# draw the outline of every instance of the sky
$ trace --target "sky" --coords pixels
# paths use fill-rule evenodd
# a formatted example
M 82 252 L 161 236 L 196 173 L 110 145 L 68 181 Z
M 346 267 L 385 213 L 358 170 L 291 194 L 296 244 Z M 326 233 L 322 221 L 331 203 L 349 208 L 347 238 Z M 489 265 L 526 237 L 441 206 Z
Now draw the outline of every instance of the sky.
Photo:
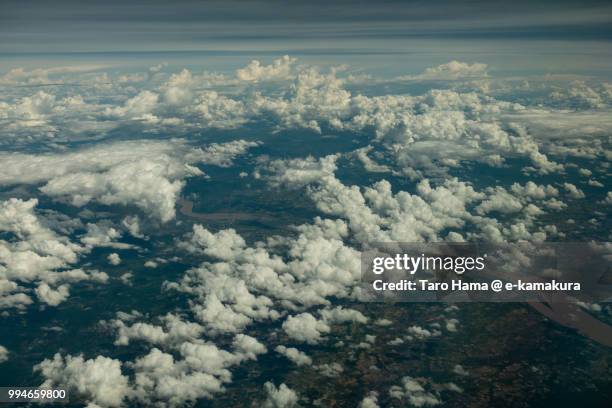
M 610 77 L 611 55 L 609 41 L 612 37 L 612 5 L 603 1 L 572 2 L 566 1 L 545 2 L 449 1 L 283 1 L 274 0 L 188 1 L 84 1 L 62 0 L 52 2 L 31 0 L 18 1 L 8 0 L 0 3 L 0 71 L 5 72 L 15 67 L 60 66 L 69 63 L 81 64 L 104 61 L 116 65 L 145 65 L 162 59 L 177 62 L 184 66 L 200 64 L 204 58 L 213 69 L 235 69 L 254 56 L 273 58 L 285 54 L 303 57 L 309 63 L 352 63 L 382 74 L 417 73 L 429 66 L 445 63 L 450 59 L 470 59 L 487 63 L 509 73 L 578 73 Z
M 273 46 L 288 40 L 302 40 L 312 45 L 324 38 L 332 43 L 349 39 L 356 41 L 375 42 L 387 39 L 455 39 L 459 38 L 482 39 L 518 39 L 609 40 L 612 34 L 609 22 L 612 15 L 612 6 L 602 1 L 571 2 L 565 1 L 543 2 L 515 1 L 511 2 L 487 1 L 456 2 L 435 0 L 431 1 L 301 1 L 257 0 L 203 1 L 92 1 L 88 2 L 65 0 L 51 2 L 10 0 L 2 2 L 1 33 L 4 39 L 2 51 L 95 51 L 193 49 L 216 48 L 223 44 L 242 45 L 252 42 Z

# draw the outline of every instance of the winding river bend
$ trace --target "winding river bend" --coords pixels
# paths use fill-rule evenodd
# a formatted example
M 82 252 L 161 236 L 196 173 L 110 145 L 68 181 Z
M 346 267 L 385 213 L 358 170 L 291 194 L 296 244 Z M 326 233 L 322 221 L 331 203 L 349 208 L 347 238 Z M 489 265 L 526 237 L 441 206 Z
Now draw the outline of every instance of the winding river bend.
M 276 218 L 266 214 L 245 212 L 223 212 L 201 213 L 193 211 L 194 202 L 183 198 L 178 200 L 179 212 L 184 215 L 195 219 L 204 221 L 225 222 L 230 223 L 244 221 L 255 221 L 265 223 L 272 223 Z

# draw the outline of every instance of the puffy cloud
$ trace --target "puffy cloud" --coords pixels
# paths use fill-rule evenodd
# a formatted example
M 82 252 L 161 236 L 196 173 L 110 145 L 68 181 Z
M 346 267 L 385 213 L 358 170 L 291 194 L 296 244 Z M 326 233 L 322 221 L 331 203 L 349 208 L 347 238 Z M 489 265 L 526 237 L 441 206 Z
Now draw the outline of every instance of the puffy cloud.
M 379 408 L 378 401 L 378 393 L 374 392 L 370 392 L 360 403 L 359 408 Z
M 469 225 L 477 228 L 468 233 L 468 238 L 483 238 L 499 242 L 506 240 L 529 239 L 541 240 L 546 237 L 547 227 L 531 232 L 528 228 L 536 228 L 532 219 L 544 213 L 535 203 L 540 202 L 550 208 L 563 208 L 563 203 L 552 202 L 559 191 L 553 187 L 529 183 L 522 185 L 515 183 L 509 191 L 502 187 L 488 188 L 481 192 L 476 191 L 470 184 L 454 178 L 448 178 L 433 188 L 428 178 L 416 184 L 416 194 L 401 191 L 394 194 L 389 181 L 381 180 L 370 187 L 346 186 L 333 175 L 334 167 L 327 168 L 324 175 L 312 176 L 310 171 L 318 172 L 329 156 L 317 160 L 310 158 L 289 160 L 285 163 L 280 161 L 264 170 L 273 173 L 264 175 L 273 186 L 281 184 L 290 187 L 300 187 L 307 183 L 307 192 L 319 210 L 328 215 L 338 216 L 346 220 L 353 238 L 362 243 L 377 242 L 416 242 L 441 240 L 440 232 L 447 231 L 447 238 L 461 241 L 466 240 L 453 229 L 466 229 Z M 482 216 L 494 211 L 507 214 L 518 213 L 523 216 L 517 220 L 515 226 L 503 228 L 496 219 Z M 307 168 L 307 172 L 295 174 L 294 168 Z M 287 178 L 285 171 L 294 176 Z M 293 181 L 281 183 L 282 179 Z M 549 201 L 542 201 L 550 196 Z
M 132 279 L 134 276 L 134 274 L 130 272 L 126 272 L 119 277 L 120 281 L 126 285 L 131 286 L 132 284 Z
M 34 370 L 41 373 L 45 380 L 39 387 L 43 388 L 66 387 L 72 392 L 101 407 L 116 407 L 121 405 L 129 392 L 128 379 L 121 373 L 121 361 L 101 356 L 86 361 L 82 356 L 68 356 L 64 358 L 58 353 L 51 359 L 47 359 L 35 366 Z
M 493 211 L 504 213 L 517 213 L 523 209 L 522 203 L 515 197 L 504 189 L 497 186 L 494 193 L 491 195 L 476 208 L 477 212 L 481 214 L 486 214 Z
M 282 384 L 277 388 L 274 384 L 270 382 L 266 382 L 264 385 L 265 392 L 266 390 L 267 397 L 263 404 L 263 408 L 291 408 L 297 406 L 299 398 L 296 392 L 292 390 L 284 384 Z
M 389 391 L 389 395 L 393 398 L 405 400 L 413 406 L 418 407 L 422 407 L 435 406 L 441 404 L 440 399 L 434 394 L 426 390 L 420 382 L 408 376 L 402 378 L 402 386 L 392 386 Z
M 223 384 L 231 382 L 231 373 L 228 369 L 248 359 L 255 359 L 257 355 L 265 352 L 265 347 L 250 336 L 240 335 L 234 339 L 235 354 L 221 349 L 212 343 L 190 342 L 185 342 L 175 346 L 183 360 L 175 360 L 172 354 L 165 353 L 154 347 L 147 355 L 137 359 L 133 364 L 135 372 L 134 385 L 134 397 L 145 404 L 152 404 L 156 401 L 173 406 L 179 406 L 196 400 L 200 398 L 210 398 L 216 393 L 223 391 Z
M 449 391 L 460 393 L 463 393 L 463 389 L 454 383 L 452 382 L 445 384 L 442 386 Z
M 414 325 L 409 327 L 407 331 L 412 336 L 410 337 L 415 337 L 418 339 L 425 339 L 441 335 L 441 332 L 437 330 L 429 330 L 416 325 Z
M 315 305 L 328 304 L 331 296 L 343 298 L 358 296 L 357 288 L 360 275 L 359 253 L 344 244 L 343 240 L 348 231 L 344 222 L 317 219 L 314 224 L 296 227 L 298 235 L 285 241 L 286 246 L 280 248 L 272 242 L 268 243 L 261 242 L 253 247 L 247 246 L 243 238 L 231 229 L 213 233 L 200 226 L 196 225 L 180 246 L 192 252 L 217 259 L 217 262 L 203 262 L 200 267 L 189 270 L 180 282 L 165 284 L 166 288 L 179 290 L 195 297 L 190 307 L 197 319 L 205 325 L 211 333 L 239 333 L 254 321 L 275 320 L 283 315 L 278 309 L 297 309 Z M 355 311 L 339 312 L 343 318 L 346 313 L 351 318 L 363 320 Z
M 139 216 L 126 216 L 122 221 L 122 226 L 133 236 L 142 239 L 146 239 L 145 235 L 141 233 L 141 222 Z
M 275 348 L 276 352 L 285 356 L 291 361 L 298 366 L 308 365 L 312 365 L 312 360 L 306 353 L 302 352 L 295 348 L 289 347 L 290 348 L 280 345 Z
M 571 198 L 576 199 L 580 199 L 585 198 L 585 196 L 584 192 L 571 183 L 564 183 L 563 186 Z
M 400 170 L 412 178 L 420 178 L 425 174 L 443 175 L 449 168 L 458 167 L 461 161 L 476 161 L 492 166 L 500 166 L 503 162 L 502 157 L 526 157 L 531 161 L 536 171 L 546 173 L 561 170 L 562 166 L 552 161 L 541 151 L 542 145 L 535 136 L 519 126 L 500 121 L 501 114 L 506 112 L 521 116 L 526 107 L 499 101 L 471 93 L 466 94 L 449 91 L 434 90 L 425 95 L 417 97 L 401 96 L 383 96 L 374 102 L 364 100 L 359 123 L 353 119 L 343 126 L 352 129 L 361 129 L 365 126 L 375 126 L 377 138 L 393 155 Z
M 278 160 L 273 161 L 267 164 L 262 170 L 266 172 L 265 177 L 270 184 L 276 187 L 283 186 L 293 188 L 299 188 L 303 186 L 333 177 L 337 168 L 336 162 L 340 156 L 336 154 L 323 157 L 318 160 L 311 156 L 302 159 Z
M 368 318 L 358 311 L 353 309 L 345 309 L 340 306 L 332 309 L 327 308 L 320 311 L 322 318 L 327 322 L 331 324 L 342 324 L 348 322 L 353 322 L 360 323 L 364 324 L 368 322 Z
M 253 107 L 240 100 L 233 99 L 215 91 L 206 90 L 202 92 L 195 97 L 193 104 L 186 107 L 184 113 L 194 124 L 200 127 L 219 128 L 235 128 L 250 121 L 254 115 Z
M 453 369 L 453 373 L 454 373 L 461 376 L 468 376 L 469 374 L 464 368 L 464 367 L 458 364 L 456 365 L 455 365 Z
M 62 154 L 33 154 L 3 153 L 0 158 L 5 164 L 0 171 L 0 185 L 33 184 L 41 185 L 40 192 L 57 199 L 64 199 L 76 206 L 82 206 L 92 201 L 108 205 L 134 205 L 142 210 L 147 214 L 165 223 L 175 217 L 175 203 L 187 177 L 204 175 L 202 171 L 193 165 L 197 163 L 208 163 L 227 166 L 235 156 L 244 152 L 256 143 L 240 141 L 214 145 L 204 149 L 193 149 L 180 139 L 170 141 L 133 141 L 104 144 Z
M 288 336 L 293 339 L 301 342 L 305 342 L 311 344 L 316 344 L 322 340 L 322 334 L 330 333 L 330 327 L 324 321 L 318 320 L 312 315 L 309 313 L 302 313 L 295 316 L 289 316 L 285 321 L 282 326 L 283 329 Z
M 194 370 L 186 360 L 176 362 L 173 356 L 154 347 L 147 355 L 136 360 L 133 365 L 136 372 L 134 382 L 134 398 L 147 405 L 153 405 L 157 402 L 161 402 L 161 405 L 179 406 L 194 402 L 200 398 L 211 398 L 213 394 L 223 391 L 223 383 L 229 379 L 229 372 L 223 368 L 227 363 L 223 361 L 229 356 L 222 354 L 218 349 L 209 348 L 207 355 L 203 349 L 196 350 L 188 349 L 183 351 L 193 364 L 199 361 L 198 367 L 202 367 L 201 358 L 205 356 L 211 358 L 211 364 L 217 366 L 213 371 L 220 372 L 223 378 L 205 371 Z M 198 353 L 197 357 L 189 354 Z
M 69 285 L 61 285 L 54 289 L 50 287 L 47 283 L 42 283 L 34 290 L 39 300 L 46 303 L 51 306 L 56 306 L 64 301 L 68 298 L 69 294 Z
M 382 319 L 378 319 L 373 323 L 376 324 L 376 325 L 384 327 L 389 326 L 393 324 L 393 321 L 390 320 L 385 318 L 380 318 Z
M 377 163 L 368 156 L 368 153 L 374 150 L 374 146 L 368 146 L 368 147 L 357 149 L 354 153 L 357 158 L 363 165 L 366 171 L 374 173 L 379 173 L 390 172 L 391 170 L 387 165 L 381 165 Z
M 0 181 L 4 184 L 30 183 L 35 184 L 46 182 L 40 191 L 53 197 L 68 197 L 73 205 L 81 206 L 93 200 L 109 205 L 116 204 L 134 204 L 158 217 L 163 221 L 167 221 L 174 217 L 174 202 L 182 186 L 181 179 L 187 176 L 203 174 L 197 168 L 188 166 L 170 155 L 174 149 L 173 143 L 145 142 L 141 143 L 124 142 L 91 148 L 77 152 L 60 155 L 42 155 L 38 156 L 18 154 L 4 156 L 3 160 L 11 163 L 11 170 L 6 170 L 0 174 Z M 35 167 L 37 171 L 29 171 Z
M 266 347 L 256 339 L 250 336 L 243 334 L 238 334 L 234 339 L 233 346 L 237 353 L 242 354 L 246 359 L 250 359 L 255 360 L 257 355 L 263 354 L 267 352 Z
M 199 321 L 204 324 L 213 333 L 238 333 L 255 320 L 274 319 L 279 318 L 279 313 L 272 308 L 273 302 L 269 297 L 262 295 L 258 296 L 251 293 L 254 291 L 246 281 L 240 277 L 240 271 L 228 264 L 220 263 L 216 264 L 206 264 L 199 268 L 188 272 L 178 289 L 197 295 L 199 302 L 192 304 L 192 310 Z
M 596 180 L 590 179 L 588 181 L 588 185 L 594 187 L 603 188 L 604 186 L 604 184 Z
M 69 297 L 70 283 L 86 280 L 104 282 L 109 278 L 106 274 L 96 271 L 86 272 L 80 269 L 68 269 L 89 249 L 70 241 L 66 236 L 62 236 L 43 224 L 44 218 L 40 218 L 34 210 L 38 202 L 35 198 L 27 201 L 14 198 L 0 202 L 0 232 L 7 232 L 14 235 L 14 239 L 0 240 L 0 307 L 23 307 L 32 303 L 29 293 L 31 291 L 30 286 L 35 285 L 34 292 L 39 300 L 54 307 Z
M 341 127 L 341 119 L 351 113 L 351 94 L 342 87 L 343 81 L 336 76 L 336 71 L 334 70 L 327 74 L 321 73 L 318 69 L 310 67 L 300 71 L 286 96 L 280 97 L 269 97 L 262 95 L 256 95 L 249 103 L 250 111 L 259 116 L 270 116 L 274 118 L 280 128 L 305 128 L 321 134 L 321 124 L 328 122 L 334 127 Z
M 108 255 L 107 259 L 110 264 L 114 266 L 116 266 L 120 264 L 121 263 L 121 259 L 119 255 L 116 253 L 112 253 Z
M 511 191 L 515 194 L 521 197 L 526 197 L 534 199 L 542 200 L 549 197 L 556 197 L 558 194 L 558 189 L 550 185 L 538 185 L 532 181 L 528 181 L 525 185 L 521 185 L 518 183 L 514 183 L 511 187 Z
M 159 97 L 156 93 L 144 90 L 146 91 L 142 91 L 132 98 L 128 99 L 122 107 L 108 108 L 105 113 L 110 116 L 114 116 L 122 118 L 143 119 L 155 109 L 157 105 Z
M 86 226 L 86 233 L 82 235 L 80 239 L 82 243 L 89 247 L 111 247 L 121 249 L 127 249 L 131 248 L 131 245 L 122 243 L 115 241 L 122 237 L 121 232 L 112 226 L 112 224 L 108 222 L 102 222 L 98 223 L 88 223 Z
M 77 137 L 85 131 L 96 133 L 109 131 L 127 119 L 131 124 L 153 129 L 165 129 L 169 126 L 183 130 L 207 128 L 233 128 L 252 122 L 270 122 L 278 128 L 305 128 L 321 133 L 323 127 L 369 133 L 374 130 L 375 138 L 370 144 L 383 147 L 399 171 L 413 178 L 443 174 L 463 161 L 475 161 L 494 166 L 501 166 L 507 158 L 522 157 L 531 160 L 531 170 L 544 174 L 563 170 L 563 165 L 552 160 L 550 156 L 579 155 L 602 156 L 605 149 L 595 135 L 607 134 L 611 128 L 608 112 L 579 112 L 526 106 L 497 99 L 479 92 L 461 92 L 445 89 L 432 90 L 421 95 L 392 95 L 369 96 L 346 90 L 343 85 L 352 78 L 338 77 L 339 69 L 323 72 L 316 67 L 302 66 L 293 69 L 296 60 L 286 56 L 267 66 L 255 61 L 236 71 L 236 79 L 220 74 L 195 74 L 185 69 L 173 74 L 163 83 L 152 81 L 150 89 L 126 89 L 123 82 L 107 75 L 103 82 L 109 82 L 115 96 L 102 106 L 97 98 L 79 95 L 61 96 L 46 92 L 25 96 L 17 101 L 0 102 L 0 117 L 6 117 L 11 123 L 4 132 L 18 135 L 24 139 Z M 473 80 L 487 76 L 486 64 L 452 61 L 426 70 L 420 75 L 408 78 L 428 80 Z M 598 86 L 575 83 L 567 87 L 571 95 L 559 94 L 573 108 L 577 105 L 607 109 L 610 99 L 610 85 L 604 82 Z M 355 155 L 369 171 L 382 172 L 394 166 L 379 165 L 368 156 L 368 151 L 359 149 Z M 257 83 L 273 79 L 291 80 L 273 89 Z M 252 83 L 248 87 L 233 88 L 242 82 Z M 19 133 L 19 128 L 27 128 L 36 132 Z M 593 143 L 584 143 L 588 137 Z
M 551 92 L 550 96 L 553 101 L 565 106 L 584 109 L 595 108 L 602 108 L 612 102 L 612 96 L 610 92 L 609 84 L 603 83 L 598 88 L 590 86 L 584 81 L 573 81 L 569 86 Z
M 58 354 L 51 360 L 46 360 L 34 367 L 47 379 L 41 387 L 65 386 L 98 406 L 118 406 L 127 398 L 133 398 L 147 404 L 159 400 L 171 406 L 179 405 L 204 397 L 210 397 L 213 393 L 222 391 L 222 383 L 230 380 L 230 375 L 226 368 L 242 359 L 210 345 L 185 343 L 181 350 L 184 360 L 175 362 L 172 356 L 154 348 L 143 358 L 137 359 L 133 366 L 136 372 L 133 384 L 122 374 L 119 361 L 100 356 L 95 359 L 85 361 L 81 356 L 76 357 L 68 356 L 64 359 Z
M 25 97 L 19 101 L 19 103 L 15 105 L 14 110 L 15 115 L 31 122 L 30 124 L 37 124 L 39 120 L 43 120 L 46 115 L 50 114 L 55 106 L 56 100 L 55 96 L 44 91 L 38 91 L 38 92 L 29 97 Z
M 30 296 L 25 293 L 22 293 L 23 289 L 15 282 L 5 279 L 0 279 L 0 308 L 4 309 L 7 308 L 13 308 L 11 307 L 22 309 L 29 305 L 33 303 L 33 301 Z
M 450 332 L 455 332 L 458 330 L 457 327 L 459 323 L 459 320 L 452 318 L 446 320 L 446 326 L 445 324 L 446 330 L 448 330 Z
M 255 60 L 251 61 L 246 67 L 236 70 L 236 77 L 243 81 L 254 81 L 252 82 L 271 80 L 281 80 L 288 79 L 291 74 L 291 69 L 297 60 L 286 55 L 281 58 L 274 60 L 271 65 L 262 65 L 259 61 Z
M 217 233 L 212 233 L 200 225 L 196 224 L 193 228 L 193 232 L 188 241 L 182 241 L 179 245 L 192 252 L 201 252 L 206 255 L 215 257 L 222 260 L 231 260 L 245 248 L 246 243 L 242 237 L 233 229 L 222 230 Z
M 402 170 L 415 177 L 420 177 L 421 172 L 443 171 L 440 165 L 455 167 L 462 160 L 473 160 L 496 166 L 503 164 L 503 157 L 514 156 L 529 158 L 537 171 L 544 173 L 562 170 L 563 166 L 550 160 L 542 150 L 555 148 L 547 143 L 548 133 L 542 130 L 532 133 L 519 124 L 524 121 L 530 123 L 533 116 L 550 117 L 558 112 L 537 110 L 473 93 L 461 93 L 450 90 L 434 90 L 420 96 L 398 95 L 386 95 L 374 97 L 354 95 L 342 88 L 343 81 L 336 77 L 336 71 L 324 75 L 315 69 L 305 69 L 298 74 L 291 92 L 285 97 L 278 98 L 259 96 L 247 102 L 251 108 L 245 109 L 255 116 L 273 114 L 280 127 L 304 127 L 320 132 L 322 123 L 334 128 L 362 131 L 374 128 L 377 139 L 393 154 Z M 431 78 L 443 76 L 454 78 L 485 74 L 483 64 L 466 64 L 454 62 L 426 71 Z M 382 171 L 386 168 L 376 166 L 364 151 L 357 151 L 358 156 L 371 170 Z
M 240 359 L 228 351 L 220 349 L 213 343 L 193 343 L 185 342 L 179 348 L 180 353 L 184 358 L 184 362 L 188 369 L 213 375 L 228 383 L 231 379 L 231 373 L 228 368 L 237 363 Z
M 450 80 L 467 79 L 487 77 L 487 64 L 479 63 L 468 63 L 454 60 L 447 63 L 434 67 L 427 68 L 422 74 L 412 77 L 400 77 L 400 79 L 436 80 Z
M 194 95 L 193 90 L 193 86 L 196 85 L 196 81 L 190 70 L 184 69 L 178 73 L 172 74 L 168 81 L 162 87 L 165 102 L 173 106 L 183 106 L 193 101 Z
M 243 140 L 236 140 L 231 142 L 221 143 L 213 143 L 208 145 L 203 148 L 191 151 L 186 157 L 190 162 L 194 161 L 203 163 L 207 165 L 213 165 L 221 167 L 229 167 L 233 165 L 233 160 L 237 157 L 246 154 L 249 149 L 260 145 L 262 143 Z
M 116 345 L 127 345 L 133 340 L 138 340 L 145 341 L 152 344 L 169 346 L 179 344 L 186 341 L 194 341 L 201 336 L 204 331 L 204 327 L 196 323 L 185 321 L 178 316 L 171 313 L 159 318 L 164 327 L 147 323 L 137 322 L 129 325 L 125 322 L 134 318 L 130 315 L 128 320 L 122 315 L 117 319 L 108 322 L 117 332 Z
M 327 363 L 319 365 L 313 366 L 321 375 L 332 378 L 340 376 L 344 372 L 344 368 L 337 362 Z
M 103 324 L 114 327 L 118 335 L 115 345 L 126 345 L 133 340 L 144 341 L 156 345 L 147 354 L 128 363 L 134 374 L 128 378 L 124 376 L 127 389 L 122 395 L 143 405 L 180 406 L 192 403 L 201 398 L 212 398 L 214 394 L 224 391 L 224 385 L 232 381 L 231 368 L 249 360 L 256 360 L 258 355 L 268 352 L 266 347 L 256 339 L 245 334 L 237 334 L 232 342 L 233 352 L 221 349 L 213 343 L 200 340 L 205 328 L 196 323 L 185 321 L 175 315 L 169 314 L 161 318 L 164 327 L 133 321 L 142 317 L 140 313 L 118 313 L 118 319 Z M 72 382 L 66 379 L 68 367 L 63 367 L 56 361 L 45 360 L 36 367 L 55 384 L 64 384 Z M 100 399 L 94 397 L 93 400 L 100 405 Z M 61 360 L 61 356 L 57 355 L 54 360 Z M 113 372 L 111 378 L 119 377 Z M 104 358 L 99 356 L 96 361 Z
M 373 187 L 365 188 L 363 193 L 355 186 L 347 187 L 335 179 L 317 189 L 313 189 L 311 195 L 320 210 L 328 214 L 338 215 L 348 220 L 349 226 L 357 239 L 362 242 L 385 242 L 389 241 L 412 242 L 436 239 L 436 233 L 442 229 L 462 226 L 469 215 L 465 206 L 481 196 L 468 185 L 454 180 L 446 181 L 443 186 L 431 188 L 427 179 L 418 184 L 419 197 L 401 191 L 394 196 L 391 190 L 391 185 L 386 181 L 377 182 Z

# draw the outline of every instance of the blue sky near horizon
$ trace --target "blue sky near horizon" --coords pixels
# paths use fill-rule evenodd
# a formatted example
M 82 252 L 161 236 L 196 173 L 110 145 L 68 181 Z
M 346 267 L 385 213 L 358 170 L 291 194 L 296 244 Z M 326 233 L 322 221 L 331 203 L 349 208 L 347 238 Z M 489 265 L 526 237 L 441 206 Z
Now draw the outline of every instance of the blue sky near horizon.
M 468 2 L 438 1 L 298 1 L 284 2 L 275 0 L 231 1 L 103 1 L 83 2 L 64 0 L 50 2 L 9 0 L 0 4 L 0 71 L 44 61 L 48 64 L 65 64 L 68 60 L 81 63 L 93 60 L 122 65 L 154 63 L 156 58 L 184 64 L 211 62 L 212 68 L 235 69 L 250 57 L 270 58 L 286 54 L 298 56 L 311 63 L 350 61 L 376 73 L 412 73 L 455 59 L 487 63 L 500 72 L 513 73 L 577 73 L 610 77 L 612 26 L 612 6 L 606 1 L 573 2 L 569 1 L 529 2 L 472 1 Z

